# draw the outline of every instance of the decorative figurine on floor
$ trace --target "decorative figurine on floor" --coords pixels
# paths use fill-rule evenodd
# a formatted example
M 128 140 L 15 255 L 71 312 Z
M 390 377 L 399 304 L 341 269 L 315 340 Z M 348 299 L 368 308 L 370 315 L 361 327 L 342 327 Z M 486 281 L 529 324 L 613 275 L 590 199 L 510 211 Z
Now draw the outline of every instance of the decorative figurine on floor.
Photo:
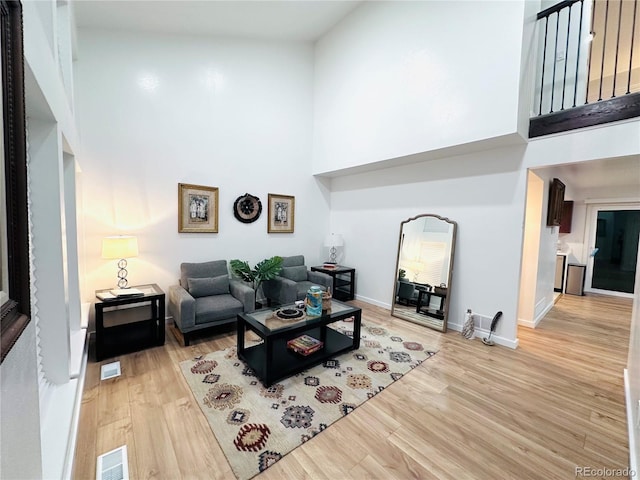
M 468 339 L 474 339 L 474 322 L 473 315 L 471 309 L 467 309 L 465 316 L 465 319 L 461 333 L 464 338 Z
M 502 311 L 498 311 L 495 315 L 491 323 L 490 328 L 490 333 L 488 337 L 484 337 L 482 340 L 485 345 L 491 346 L 495 345 L 495 342 L 491 340 L 491 337 L 495 330 L 498 322 L 502 315 L 503 315 Z

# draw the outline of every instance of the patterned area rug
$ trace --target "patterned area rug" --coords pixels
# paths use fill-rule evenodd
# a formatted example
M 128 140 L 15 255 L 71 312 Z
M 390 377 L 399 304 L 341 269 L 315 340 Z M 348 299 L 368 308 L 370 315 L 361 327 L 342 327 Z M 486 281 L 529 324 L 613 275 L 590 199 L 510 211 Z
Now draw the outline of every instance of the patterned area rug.
M 313 437 L 397 380 L 404 374 L 435 354 L 428 346 L 394 334 L 382 327 L 363 324 L 359 349 L 326 361 L 322 364 L 265 388 L 248 367 L 237 358 L 235 347 L 182 362 L 180 367 L 196 399 L 207 419 L 236 476 L 241 480 L 249 479 L 272 465 L 295 448 Z M 332 324 L 333 328 L 352 337 L 353 323 L 349 320 Z

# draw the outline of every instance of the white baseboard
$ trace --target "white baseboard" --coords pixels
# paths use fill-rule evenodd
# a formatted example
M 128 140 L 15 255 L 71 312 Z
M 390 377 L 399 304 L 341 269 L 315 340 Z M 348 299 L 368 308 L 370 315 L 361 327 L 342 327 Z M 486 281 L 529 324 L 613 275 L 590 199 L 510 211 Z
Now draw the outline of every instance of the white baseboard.
M 503 337 L 498 336 L 494 333 L 491 337 L 491 339 L 495 344 L 507 347 L 512 349 L 516 349 L 518 347 L 519 341 L 517 338 L 513 340 Z M 473 340 L 483 341 L 481 338 L 488 337 L 489 331 L 481 329 L 475 327 Z M 448 323 L 447 326 L 448 330 L 460 331 L 463 329 L 461 324 Z
M 523 326 L 529 328 L 536 328 L 536 327 L 539 322 L 540 321 L 536 322 L 531 320 L 527 320 L 519 318 L 518 321 L 518 325 Z
M 355 299 L 367 303 L 390 310 L 391 310 L 391 304 L 389 303 L 380 302 L 380 301 L 367 297 L 355 294 Z
M 630 471 L 634 472 L 638 472 L 638 464 L 636 454 L 636 429 L 634 423 L 634 418 L 633 411 L 634 407 L 630 387 L 628 370 L 624 368 L 624 386 L 626 406 L 628 435 L 629 439 L 629 447 Z
M 518 325 L 524 326 L 530 328 L 536 328 L 549 311 L 552 309 L 556 302 L 552 300 L 551 302 L 547 303 L 543 310 L 532 320 L 534 321 L 522 319 L 518 318 Z

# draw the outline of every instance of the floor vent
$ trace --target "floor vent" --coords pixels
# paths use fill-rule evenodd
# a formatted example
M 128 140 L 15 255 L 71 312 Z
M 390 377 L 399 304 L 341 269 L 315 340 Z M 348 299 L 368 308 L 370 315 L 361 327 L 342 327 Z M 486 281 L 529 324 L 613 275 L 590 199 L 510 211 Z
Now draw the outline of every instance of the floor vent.
M 102 365 L 101 370 L 101 380 L 110 379 L 121 375 L 121 369 L 120 362 L 116 361 L 108 364 Z
M 126 445 L 99 456 L 97 459 L 96 476 L 96 480 L 128 480 L 129 478 L 127 455 L 127 448 Z

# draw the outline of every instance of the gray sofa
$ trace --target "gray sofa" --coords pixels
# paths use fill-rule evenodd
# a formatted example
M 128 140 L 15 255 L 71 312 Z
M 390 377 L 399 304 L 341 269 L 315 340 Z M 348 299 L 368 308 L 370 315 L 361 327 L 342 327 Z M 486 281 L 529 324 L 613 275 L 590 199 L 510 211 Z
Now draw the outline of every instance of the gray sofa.
M 191 334 L 199 330 L 235 322 L 238 313 L 251 312 L 255 309 L 255 292 L 248 284 L 229 277 L 226 259 L 201 263 L 181 263 L 180 268 L 180 276 L 179 285 L 169 286 L 168 309 L 174 320 L 175 325 L 183 335 L 185 346 L 189 345 Z
M 267 280 L 263 282 L 262 286 L 265 297 L 268 299 L 270 305 L 281 305 L 290 304 L 298 300 L 302 300 L 306 297 L 306 293 L 312 285 L 319 285 L 323 290 L 333 291 L 333 278 L 330 276 L 321 272 L 314 272 L 307 269 L 303 255 L 295 255 L 297 256 L 283 257 L 282 269 L 278 277 L 272 280 Z

